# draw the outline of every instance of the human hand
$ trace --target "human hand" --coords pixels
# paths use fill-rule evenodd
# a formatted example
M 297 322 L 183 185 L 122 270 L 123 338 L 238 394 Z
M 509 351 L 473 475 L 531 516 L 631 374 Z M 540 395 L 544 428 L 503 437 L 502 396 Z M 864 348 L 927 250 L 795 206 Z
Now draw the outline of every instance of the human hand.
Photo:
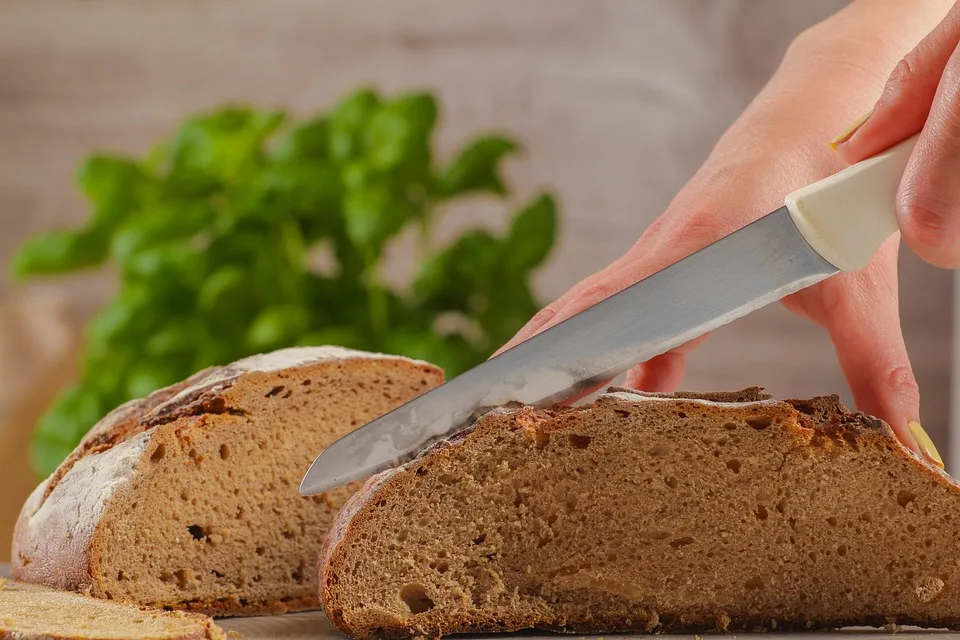
M 881 130 L 890 110 L 882 106 L 855 134 L 843 136 L 842 156 L 829 150 L 830 127 L 851 117 L 853 106 L 863 109 L 862 95 L 876 95 L 895 59 L 888 38 L 886 67 L 882 67 L 884 52 L 862 41 L 843 38 L 843 28 L 833 24 L 804 35 L 792 46 L 778 72 L 753 103 L 720 140 L 708 160 L 630 250 L 606 268 L 582 281 L 538 314 L 501 351 L 507 349 L 581 311 L 781 206 L 785 194 L 837 171 L 859 154 L 872 155 L 918 131 L 925 117 L 915 116 L 915 128 L 902 127 L 895 133 Z M 938 451 L 919 423 L 919 392 L 902 336 L 898 308 L 897 263 L 899 236 L 892 237 L 881 247 L 868 266 L 857 272 L 840 274 L 783 300 L 786 307 L 827 329 L 859 409 L 886 420 L 903 443 L 942 467 Z M 626 385 L 650 391 L 672 391 L 678 387 L 684 374 L 686 355 L 705 340 L 706 336 L 643 363 L 628 374 Z M 945 175 L 950 161 L 959 162 L 960 137 L 955 138 L 952 157 L 941 144 L 935 154 Z M 878 18 L 868 12 L 879 8 L 877 3 L 852 9 L 844 24 Z M 907 178 L 900 194 L 926 193 L 924 181 Z M 917 24 L 899 23 L 901 38 L 915 32 L 914 43 L 929 29 L 916 33 Z M 947 113 L 956 134 L 960 136 L 960 102 Z M 912 106 L 907 93 L 898 104 Z M 954 185 L 960 195 L 960 183 L 943 181 L 943 185 Z M 927 239 L 925 247 L 943 246 Z M 921 152 L 934 146 L 929 139 Z M 932 61 L 923 68 L 936 68 Z
M 933 265 L 946 268 L 960 268 L 960 2 L 957 2 L 939 25 L 897 64 L 874 108 L 834 142 L 843 161 L 853 163 L 872 156 L 916 133 L 921 132 L 903 177 L 898 195 L 898 218 L 902 237 L 916 254 Z

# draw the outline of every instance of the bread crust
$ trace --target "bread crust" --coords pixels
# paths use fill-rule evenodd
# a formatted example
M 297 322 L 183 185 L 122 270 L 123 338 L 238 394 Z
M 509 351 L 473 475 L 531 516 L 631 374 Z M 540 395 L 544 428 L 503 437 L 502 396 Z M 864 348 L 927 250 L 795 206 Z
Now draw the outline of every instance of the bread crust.
M 373 627 L 353 623 L 338 601 L 338 558 L 350 542 L 352 532 L 374 516 L 375 503 L 385 498 L 392 502 L 405 474 L 422 466 L 427 467 L 448 455 L 447 449 L 458 446 L 477 429 L 498 428 L 497 421 L 506 417 L 544 434 L 558 427 L 561 421 L 551 419 L 566 412 L 577 412 L 577 408 L 560 408 L 544 411 L 523 407 L 493 409 L 449 439 L 436 443 L 411 462 L 368 479 L 341 509 L 322 549 L 318 564 L 320 600 L 331 623 L 342 632 L 354 638 L 403 638 L 466 633 L 510 632 L 532 628 L 570 633 L 666 632 L 697 633 L 716 631 L 794 631 L 862 626 L 914 625 L 922 627 L 960 629 L 960 618 L 881 617 L 817 620 L 803 618 L 774 620 L 747 616 L 732 620 L 726 611 L 693 606 L 685 610 L 665 612 L 638 611 L 631 621 L 595 616 L 589 624 L 573 623 L 547 616 L 532 620 L 528 617 L 506 620 L 483 619 L 484 611 L 474 611 L 470 617 L 429 622 L 425 625 L 405 624 L 403 619 L 384 613 Z M 675 409 L 734 408 L 746 417 L 784 418 L 781 423 L 783 429 L 796 432 L 804 455 L 814 455 L 841 440 L 851 447 L 883 447 L 899 458 L 906 460 L 920 472 L 932 476 L 946 489 L 960 496 L 960 484 L 942 470 L 902 445 L 886 423 L 865 414 L 847 411 L 836 395 L 803 400 L 775 400 L 758 386 L 741 391 L 718 393 L 646 393 L 620 388 L 611 388 L 590 406 L 630 406 L 645 402 L 670 402 Z
M 190 428 L 205 428 L 208 420 L 215 420 L 219 414 L 236 412 L 230 401 L 231 389 L 242 381 L 274 372 L 341 360 L 402 361 L 413 364 L 429 377 L 442 378 L 442 371 L 432 364 L 391 355 L 371 353 L 331 347 L 290 348 L 245 359 L 226 366 L 207 369 L 182 382 L 154 393 L 144 399 L 128 402 L 109 413 L 91 430 L 74 451 L 51 476 L 37 487 L 25 503 L 15 526 L 12 548 L 12 572 L 16 580 L 104 597 L 94 578 L 99 552 L 96 542 L 97 530 L 112 498 L 126 490 L 138 474 L 138 468 L 156 442 L 171 436 L 167 432 Z M 296 598 L 281 602 L 243 602 L 233 598 L 215 601 L 187 601 L 176 607 L 216 615 L 257 615 L 316 608 L 317 600 Z
M 227 636 L 209 617 L 201 614 L 181 612 L 166 612 L 138 606 L 119 603 L 104 603 L 71 594 L 67 595 L 47 588 L 0 578 L 0 603 L 4 603 L 13 610 L 4 611 L 5 617 L 0 619 L 0 640 L 96 640 L 100 635 L 85 628 L 73 628 L 65 622 L 44 620 L 44 622 L 56 624 L 58 628 L 53 633 L 46 631 L 41 634 L 35 630 L 24 630 L 32 625 L 24 622 L 17 607 L 28 607 L 32 610 L 47 611 L 56 607 L 58 611 L 65 605 L 85 606 L 85 599 L 97 606 L 86 613 L 92 617 L 107 610 L 119 617 L 124 618 L 141 613 L 189 624 L 193 630 L 175 637 L 170 635 L 168 640 L 224 640 Z M 6 600 L 9 593 L 23 596 L 14 601 Z M 154 636 L 135 635 L 131 632 L 131 639 Z

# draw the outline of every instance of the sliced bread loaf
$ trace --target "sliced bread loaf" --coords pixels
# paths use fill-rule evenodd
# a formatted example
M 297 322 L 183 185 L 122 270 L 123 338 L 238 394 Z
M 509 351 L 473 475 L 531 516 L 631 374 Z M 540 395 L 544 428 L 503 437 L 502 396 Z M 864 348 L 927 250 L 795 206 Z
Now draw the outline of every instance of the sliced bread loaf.
M 946 474 L 901 446 L 886 423 L 849 412 L 834 398 L 779 402 L 754 389 L 732 394 L 661 396 L 616 390 L 583 407 L 557 410 L 495 409 L 452 440 L 437 445 L 411 463 L 373 478 L 343 508 L 320 558 L 320 584 L 324 608 L 334 625 L 355 638 L 393 638 L 540 628 L 579 632 L 798 629 L 895 623 L 960 629 L 960 486 Z
M 337 510 L 359 483 L 304 500 L 298 494 L 299 482 L 315 455 L 340 436 L 441 383 L 443 373 L 433 365 L 397 357 L 333 348 L 299 348 L 279 351 L 201 372 L 183 383 L 118 408 L 101 421 L 56 472 L 33 492 L 17 521 L 12 552 L 14 576 L 20 580 L 139 604 L 194 610 L 217 615 L 249 615 L 317 608 L 315 565 L 320 546 Z
M 209 617 L 195 613 L 169 612 L 126 604 L 105 601 L 78 594 L 50 589 L 39 586 L 0 579 L 0 639 L 21 640 L 222 640 L 227 636 Z

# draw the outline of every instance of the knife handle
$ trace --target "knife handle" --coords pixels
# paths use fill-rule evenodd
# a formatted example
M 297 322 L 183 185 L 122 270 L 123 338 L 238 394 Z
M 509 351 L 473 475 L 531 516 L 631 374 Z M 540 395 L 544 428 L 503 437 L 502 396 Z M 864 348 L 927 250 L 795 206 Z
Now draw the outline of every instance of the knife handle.
M 884 152 L 850 166 L 829 177 L 795 191 L 786 196 L 785 204 L 801 234 L 816 252 L 842 271 L 855 271 L 865 267 L 883 242 L 898 230 L 896 207 L 897 192 L 908 161 L 917 139 L 913 136 Z

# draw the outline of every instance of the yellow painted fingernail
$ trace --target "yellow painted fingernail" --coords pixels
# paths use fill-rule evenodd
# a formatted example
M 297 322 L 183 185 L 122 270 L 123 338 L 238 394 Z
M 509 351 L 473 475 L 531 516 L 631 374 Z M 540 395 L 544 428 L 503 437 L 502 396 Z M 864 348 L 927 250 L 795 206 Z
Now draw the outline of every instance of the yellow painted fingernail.
M 909 429 L 917 441 L 924 455 L 932 462 L 941 468 L 944 468 L 944 463 L 937 449 L 929 435 L 928 435 L 919 422 L 912 421 L 908 423 Z
M 840 134 L 830 141 L 830 145 L 832 149 L 836 149 L 838 145 L 850 139 L 866 122 L 875 112 L 875 107 L 874 107 L 860 117 Z

